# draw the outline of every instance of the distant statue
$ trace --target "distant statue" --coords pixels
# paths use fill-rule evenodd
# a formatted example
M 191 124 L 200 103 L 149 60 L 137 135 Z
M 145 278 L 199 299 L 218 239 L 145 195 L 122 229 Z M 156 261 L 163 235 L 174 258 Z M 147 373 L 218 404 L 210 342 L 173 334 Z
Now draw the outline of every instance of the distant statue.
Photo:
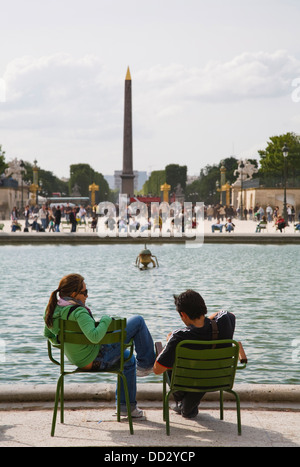
M 180 183 L 178 183 L 175 189 L 175 197 L 176 201 L 181 202 L 185 201 L 184 200 L 184 192 L 182 188 Z
M 178 183 L 175 190 L 175 194 L 179 196 L 182 196 L 183 192 L 182 188 L 180 183 Z
M 237 184 L 237 185 L 241 183 L 241 181 L 245 182 L 243 181 L 251 180 L 253 176 L 253 174 L 258 172 L 258 169 L 247 159 L 240 159 L 238 162 L 238 168 L 234 171 L 234 175 L 235 177 L 238 173 L 238 177 L 236 181 L 233 185 Z
M 10 177 L 17 181 L 20 185 L 22 181 L 22 172 L 26 172 L 25 168 L 22 165 L 22 160 L 17 160 L 17 158 L 14 159 L 8 163 L 8 167 L 5 171 L 5 175 L 8 179 Z
M 71 194 L 71 196 L 78 197 L 82 196 L 81 195 L 80 190 L 79 192 L 80 187 L 75 183 L 75 184 L 72 189 Z

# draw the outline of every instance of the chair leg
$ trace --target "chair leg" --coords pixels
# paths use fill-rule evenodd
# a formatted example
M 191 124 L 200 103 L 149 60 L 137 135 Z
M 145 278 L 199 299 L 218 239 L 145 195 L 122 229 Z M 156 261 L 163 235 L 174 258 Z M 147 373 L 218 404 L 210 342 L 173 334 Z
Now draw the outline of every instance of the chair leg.
M 64 422 L 64 375 L 61 375 L 61 388 L 60 405 L 60 418 L 62 425 Z
M 120 390 L 121 378 L 119 374 L 118 373 L 117 380 L 117 421 L 120 422 Z
M 237 419 L 238 433 L 238 435 L 241 435 L 241 423 L 240 406 L 240 400 L 239 396 L 236 392 L 232 390 L 228 390 L 228 392 L 232 393 L 235 397 L 236 401 Z
M 163 377 L 163 419 L 165 422 L 166 418 L 165 411 L 166 410 L 165 405 L 166 389 L 166 377 L 164 372 Z
M 60 399 L 61 391 L 62 376 L 60 376 L 57 383 L 56 393 L 55 398 L 53 414 L 52 421 L 51 434 L 52 438 L 54 435 L 56 423 L 57 414 L 59 399 Z
M 130 432 L 130 434 L 134 434 L 132 420 L 131 412 L 131 408 L 130 403 L 128 390 L 126 377 L 124 376 L 126 375 L 122 374 L 120 376 L 122 379 L 125 397 L 126 404 L 128 417 Z M 119 387 L 118 389 L 119 392 Z M 119 383 L 119 381 L 117 382 Z M 117 385 L 119 386 L 119 384 Z
M 164 417 L 166 424 L 166 433 L 169 437 L 170 433 L 170 429 L 169 412 L 169 397 L 171 393 L 170 391 L 165 397 L 164 400 L 164 410 L 163 408 Z
M 220 419 L 223 420 L 224 418 L 223 402 L 224 401 L 223 392 L 221 389 L 220 394 Z

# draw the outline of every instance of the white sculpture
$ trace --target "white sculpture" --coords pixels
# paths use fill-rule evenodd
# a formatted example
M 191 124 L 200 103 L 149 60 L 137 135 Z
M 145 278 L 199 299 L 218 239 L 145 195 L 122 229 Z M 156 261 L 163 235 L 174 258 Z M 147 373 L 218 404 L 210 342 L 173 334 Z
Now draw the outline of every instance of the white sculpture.
M 22 180 L 22 172 L 25 172 L 26 174 L 26 171 L 24 167 L 22 167 L 22 161 L 16 158 L 9 162 L 8 165 L 9 166 L 6 170 L 5 168 L 5 176 L 7 177 L 11 177 L 19 182 L 17 183 L 20 184 L 21 184 Z
M 249 159 L 240 159 L 238 162 L 238 170 L 237 168 L 234 172 L 235 177 L 238 172 L 239 175 L 234 185 L 238 185 L 241 184 L 241 181 L 245 182 L 244 181 L 252 179 L 253 175 L 253 174 L 258 172 L 258 169 L 252 163 L 247 160 Z

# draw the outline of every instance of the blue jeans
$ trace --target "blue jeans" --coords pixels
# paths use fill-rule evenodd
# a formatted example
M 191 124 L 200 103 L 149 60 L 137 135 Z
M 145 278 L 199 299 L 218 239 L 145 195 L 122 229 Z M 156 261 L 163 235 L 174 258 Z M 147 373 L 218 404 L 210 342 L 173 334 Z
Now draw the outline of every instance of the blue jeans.
M 143 317 L 138 315 L 135 315 L 127 319 L 126 333 L 126 344 L 133 338 L 135 347 L 136 357 L 133 354 L 129 361 L 124 364 L 124 372 L 127 382 L 130 403 L 133 411 L 136 405 L 136 363 L 139 367 L 146 368 L 152 367 L 155 361 L 154 343 Z M 108 344 L 102 345 L 98 355 L 93 363 L 94 370 L 95 372 L 97 367 L 100 371 L 110 368 L 120 360 L 120 344 Z M 121 382 L 120 402 L 122 407 L 126 406 L 124 390 L 122 380 Z M 129 355 L 129 350 L 128 349 L 123 353 L 126 359 Z

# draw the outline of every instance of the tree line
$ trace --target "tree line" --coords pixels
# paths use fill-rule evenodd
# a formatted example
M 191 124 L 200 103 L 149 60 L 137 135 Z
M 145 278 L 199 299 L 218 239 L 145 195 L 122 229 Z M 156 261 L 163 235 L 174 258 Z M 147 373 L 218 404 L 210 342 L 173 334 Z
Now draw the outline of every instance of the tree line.
M 198 200 L 204 201 L 207 204 L 217 204 L 220 199 L 220 195 L 217 189 L 217 183 L 220 183 L 220 170 L 223 165 L 226 170 L 226 182 L 233 183 L 236 179 L 234 172 L 238 167 L 239 158 L 233 156 L 222 159 L 218 164 L 208 165 L 201 169 L 198 179 L 187 185 L 186 170 L 186 166 L 173 165 L 167 166 L 164 170 L 152 172 L 150 177 L 143 187 L 145 194 L 150 191 L 154 195 L 160 195 L 160 186 L 166 182 L 171 185 L 171 192 L 174 191 L 176 184 L 180 183 L 184 191 L 186 200 L 194 202 Z M 267 143 L 266 148 L 258 151 L 259 159 L 247 158 L 259 171 L 253 175 L 253 179 L 259 179 L 259 185 L 267 188 L 274 187 L 283 187 L 286 179 L 287 187 L 296 188 L 300 188 L 300 136 L 294 133 L 290 132 L 279 136 L 272 136 Z M 285 143 L 288 147 L 288 155 L 285 160 L 282 149 Z
M 217 164 L 207 165 L 200 170 L 199 178 L 187 185 L 187 165 L 169 164 L 162 170 L 152 171 L 142 190 L 137 194 L 157 196 L 161 196 L 161 185 L 167 183 L 171 187 L 169 193 L 174 193 L 179 183 L 187 201 L 201 200 L 208 204 L 216 204 L 220 198 L 217 188 L 216 182 L 220 182 L 220 169 L 222 164 L 226 169 L 226 179 L 231 185 L 236 179 L 234 172 L 238 167 L 238 158 L 231 156 L 224 159 Z M 283 135 L 270 137 L 265 149 L 258 150 L 259 160 L 252 158 L 248 160 L 258 168 L 258 172 L 252 178 L 259 178 L 259 184 L 266 187 L 282 187 L 286 178 L 288 187 L 300 187 L 300 135 L 290 132 Z M 116 201 L 116 193 L 111 190 L 103 175 L 95 170 L 88 164 L 82 163 L 70 165 L 70 177 L 68 181 L 62 180 L 49 171 L 39 168 L 40 194 L 47 197 L 58 191 L 63 196 L 70 196 L 75 185 L 82 196 L 89 197 L 89 186 L 93 183 L 99 186 L 99 190 L 96 194 L 96 203 L 106 200 Z M 23 162 L 26 170 L 24 181 L 33 181 L 33 165 L 28 162 Z M 8 165 L 5 159 L 5 154 L 0 144 L 0 176 Z M 288 155 L 285 160 L 283 155 L 282 148 L 285 143 L 289 147 Z

